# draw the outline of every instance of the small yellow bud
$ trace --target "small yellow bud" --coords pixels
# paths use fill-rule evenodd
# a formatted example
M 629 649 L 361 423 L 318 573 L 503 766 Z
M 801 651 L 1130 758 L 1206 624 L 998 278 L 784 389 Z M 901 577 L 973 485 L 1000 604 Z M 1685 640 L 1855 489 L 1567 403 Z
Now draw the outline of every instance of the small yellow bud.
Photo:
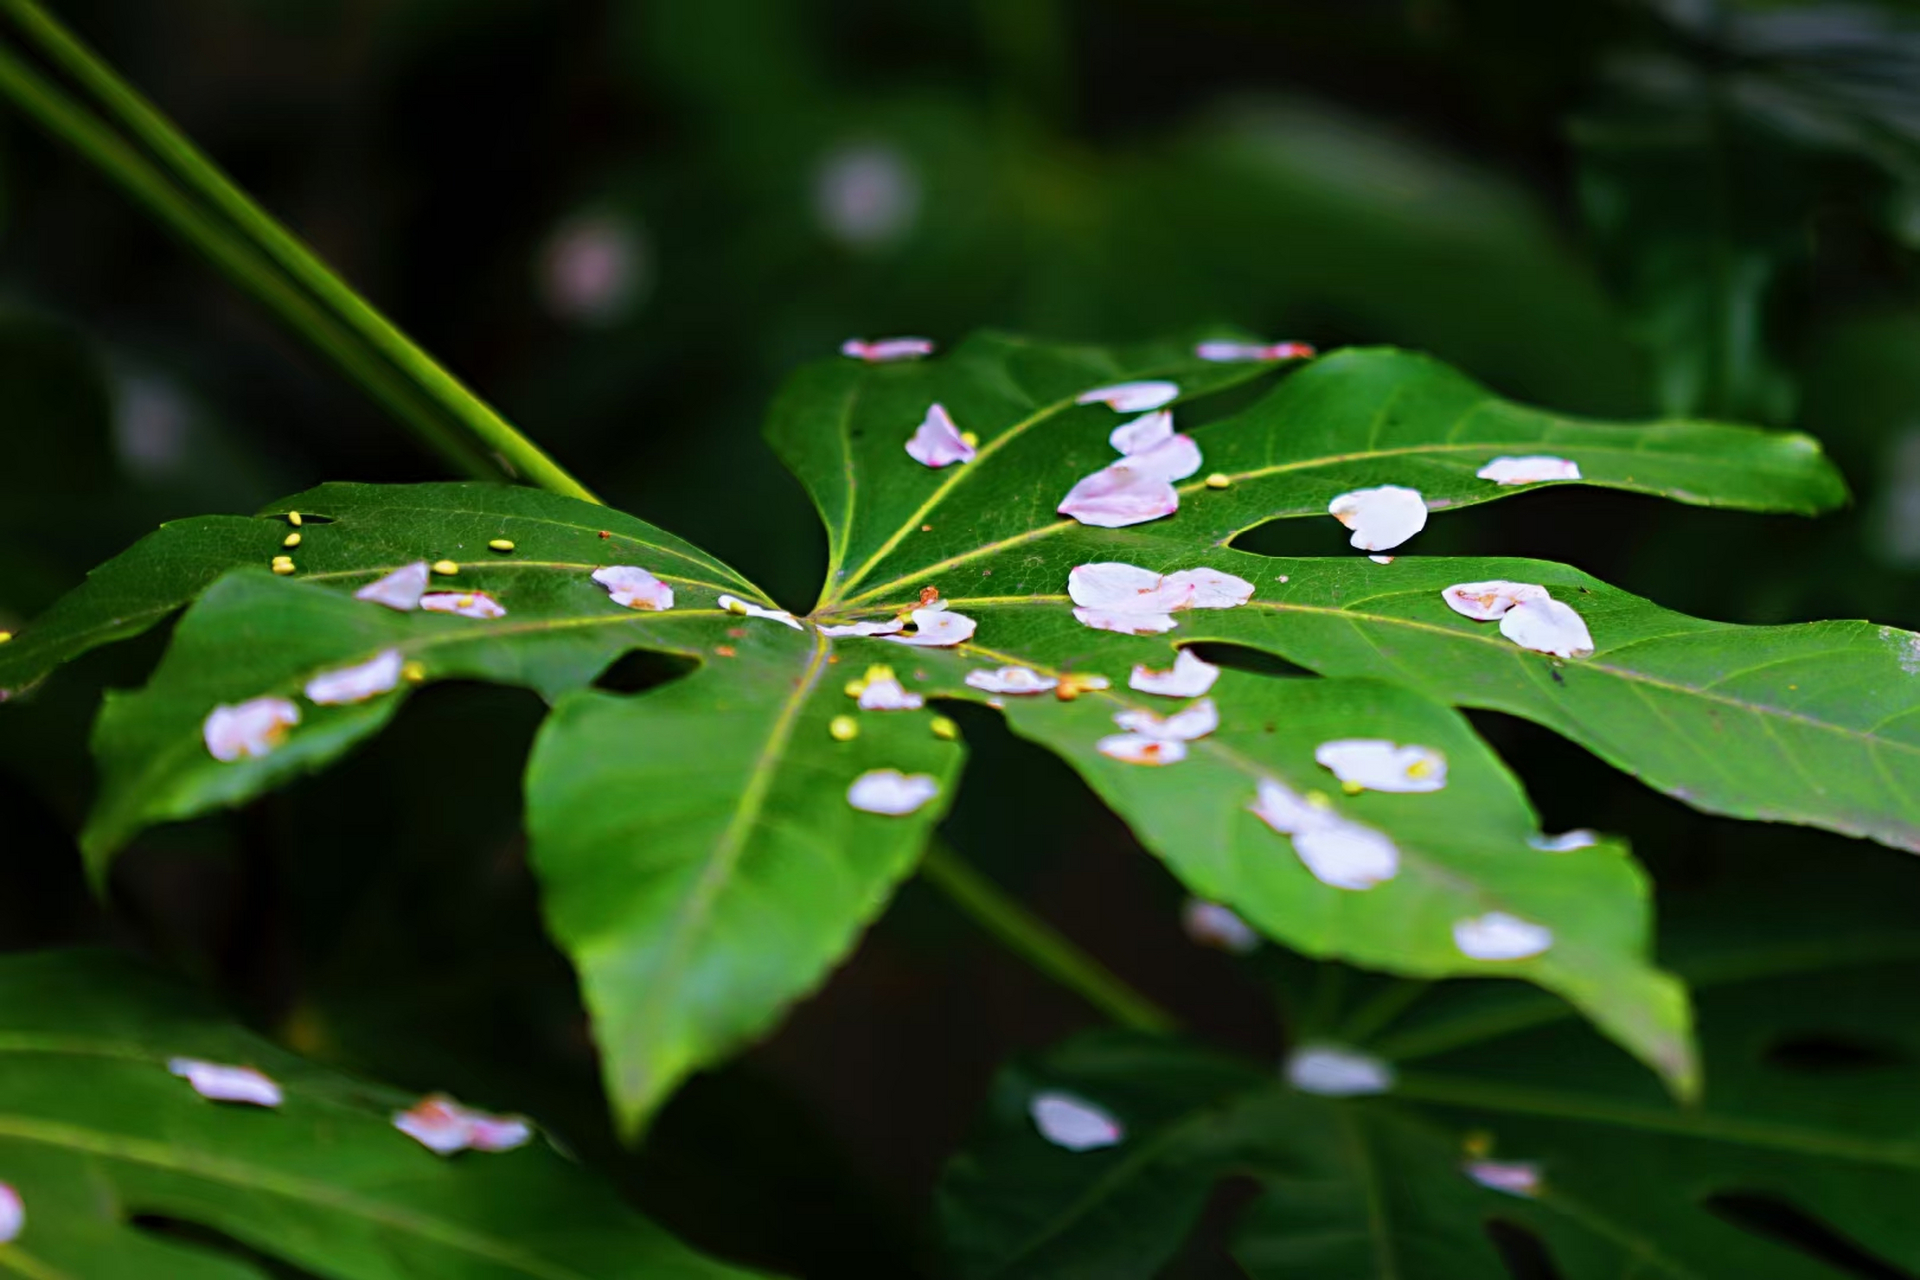
M 858 698 L 863 694 L 866 688 L 866 681 L 862 679 L 855 679 L 847 682 L 844 686 L 845 696 L 852 698 Z
M 1353 780 L 1347 780 L 1342 783 L 1342 791 L 1349 796 L 1361 794 L 1366 788 L 1360 783 Z
M 419 683 L 424 681 L 427 674 L 425 666 L 421 661 L 413 660 L 403 664 L 401 671 L 402 678 L 411 683 Z
M 1330 797 L 1323 791 L 1315 789 L 1306 791 L 1303 796 L 1306 803 L 1318 809 L 1329 809 L 1333 806 Z
M 891 667 L 883 664 L 869 665 L 864 677 L 866 682 L 885 681 L 892 681 L 896 679 L 895 673 Z
M 0 645 L 9 642 L 14 638 L 12 631 L 0 631 Z
M 288 534 L 283 541 L 283 547 L 292 548 L 299 546 L 302 540 L 302 535 L 296 531 Z
M 457 575 L 461 567 L 455 562 L 443 559 L 432 564 L 431 569 L 433 573 L 445 576 Z
M 1435 762 L 1431 757 L 1421 757 L 1408 766 L 1406 770 L 1407 777 L 1414 779 L 1424 778 L 1434 772 Z
M 1474 1130 L 1464 1135 L 1463 1148 L 1466 1154 L 1472 1158 L 1481 1159 L 1491 1155 L 1494 1145 L 1494 1139 L 1492 1134 L 1483 1130 Z
M 290 511 L 287 515 L 287 519 L 290 525 L 296 528 L 302 527 L 303 521 L 300 513 L 296 511 Z
M 931 728 L 934 736 L 940 739 L 950 741 L 955 740 L 958 736 L 958 725 L 952 720 L 943 716 L 935 716 L 931 722 Z
M 746 602 L 729 596 L 724 606 L 728 612 L 741 616 L 747 616 L 749 607 Z
M 837 741 L 846 742 L 858 737 L 860 727 L 854 717 L 847 715 L 837 715 L 829 722 L 829 735 Z
M 960 437 L 964 443 L 970 447 L 977 447 L 979 443 L 979 438 L 976 432 L 966 431 L 961 433 Z
M 270 566 L 273 573 L 282 576 L 290 575 L 296 572 L 296 567 L 294 563 L 288 556 L 275 557 Z
M 489 541 L 488 546 L 493 550 L 499 552 L 511 552 L 515 547 L 515 543 L 510 539 L 500 538 Z
M 1204 482 L 1206 487 L 1214 489 L 1227 489 L 1232 483 L 1231 477 L 1224 473 L 1216 472 L 1207 476 Z

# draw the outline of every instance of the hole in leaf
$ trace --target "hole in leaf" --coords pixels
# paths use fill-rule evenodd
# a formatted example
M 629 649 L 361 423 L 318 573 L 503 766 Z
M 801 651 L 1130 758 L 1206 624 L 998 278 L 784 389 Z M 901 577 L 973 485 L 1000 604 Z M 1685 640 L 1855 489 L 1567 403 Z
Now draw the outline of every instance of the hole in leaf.
M 1561 1273 L 1554 1263 L 1550 1252 L 1538 1235 L 1524 1226 L 1496 1217 L 1485 1222 L 1484 1229 L 1512 1280 L 1561 1280 Z
M 1843 1034 L 1814 1033 L 1782 1039 L 1770 1046 L 1763 1055 L 1763 1061 L 1770 1066 L 1804 1074 L 1836 1074 L 1884 1068 L 1908 1064 L 1910 1057 L 1896 1045 L 1865 1040 Z
M 260 1274 L 273 1280 L 323 1280 L 323 1278 L 256 1249 L 214 1228 L 202 1224 L 158 1214 L 136 1214 L 129 1220 L 134 1227 L 175 1244 L 244 1261 Z
M 1863 1280 L 1917 1280 L 1912 1272 L 1897 1267 L 1872 1254 L 1828 1225 L 1785 1200 L 1764 1193 L 1728 1192 L 1709 1196 L 1702 1205 L 1708 1212 L 1753 1235 L 1778 1243 Z
M 1198 657 L 1213 664 L 1235 670 L 1280 677 L 1314 677 L 1313 672 L 1276 655 L 1255 648 L 1227 642 L 1203 642 L 1189 646 Z
M 697 662 L 681 655 L 649 650 L 635 650 L 621 657 L 604 670 L 595 681 L 595 687 L 608 692 L 627 694 L 637 694 L 665 685 L 688 674 L 698 666 Z

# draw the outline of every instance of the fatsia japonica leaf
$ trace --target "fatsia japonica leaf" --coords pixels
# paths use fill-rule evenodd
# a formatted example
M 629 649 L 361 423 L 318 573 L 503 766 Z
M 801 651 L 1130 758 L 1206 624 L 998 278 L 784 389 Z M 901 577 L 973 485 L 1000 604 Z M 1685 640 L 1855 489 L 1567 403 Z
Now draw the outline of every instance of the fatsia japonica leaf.
M 1376 1093 L 1339 1097 L 1294 1088 L 1283 1069 L 1169 1041 L 1108 1032 L 1068 1042 L 1002 1073 L 974 1139 L 949 1165 L 940 1214 L 961 1277 L 1098 1275 L 1119 1280 L 1156 1275 L 1187 1237 L 1220 1178 L 1250 1179 L 1257 1190 L 1232 1229 L 1232 1255 L 1254 1280 L 1309 1275 L 1327 1280 L 1508 1280 L 1495 1235 L 1521 1230 L 1538 1240 L 1551 1274 L 1571 1279 L 1728 1276 L 1823 1280 L 1907 1272 L 1920 1265 L 1920 1236 L 1908 1207 L 1920 1186 L 1916 982 L 1920 937 L 1905 921 L 1863 926 L 1858 911 L 1800 880 L 1737 935 L 1682 941 L 1681 969 L 1699 1003 L 1708 1097 L 1696 1106 L 1674 1105 L 1628 1062 L 1543 1002 L 1509 990 L 1454 986 L 1430 993 L 1407 1021 L 1366 1047 L 1331 1046 L 1371 1062 Z M 1104 1144 L 1076 1150 L 1048 1141 L 1036 1120 L 1036 1100 L 1056 1097 L 1096 1111 Z M 1715 915 L 1739 909 L 1720 894 Z
M 106 954 L 77 952 L 10 956 L 0 963 L 0 1178 L 17 1198 L 25 1219 L 10 1243 L 0 1243 L 0 1272 L 44 1280 L 165 1277 L 169 1280 L 262 1280 L 283 1265 L 341 1280 L 578 1280 L 745 1277 L 746 1273 L 701 1257 L 625 1206 L 593 1177 L 537 1138 L 513 1150 L 437 1156 L 394 1127 L 393 1113 L 413 1107 L 416 1097 L 308 1063 L 220 1019 L 187 994 L 143 969 Z M 280 1090 L 277 1107 L 211 1101 L 170 1070 L 177 1058 L 253 1068 Z M 229 1252 L 139 1224 L 158 1219 L 217 1233 L 244 1247 Z M 246 1258 L 245 1249 L 278 1265 L 272 1272 Z

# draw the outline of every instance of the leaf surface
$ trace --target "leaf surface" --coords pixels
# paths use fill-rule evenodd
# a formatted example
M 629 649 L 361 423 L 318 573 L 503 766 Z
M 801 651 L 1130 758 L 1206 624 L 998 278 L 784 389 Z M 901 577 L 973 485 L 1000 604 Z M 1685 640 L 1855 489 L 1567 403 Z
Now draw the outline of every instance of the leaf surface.
M 512 1152 L 438 1157 L 393 1128 L 390 1115 L 416 1098 L 305 1062 L 225 1022 L 146 970 L 104 953 L 38 953 L 0 961 L 0 1176 L 22 1197 L 27 1224 L 15 1242 L 0 1245 L 0 1271 L 41 1280 L 243 1280 L 268 1274 L 242 1258 L 135 1226 L 135 1217 L 157 1217 L 206 1227 L 281 1262 L 341 1280 L 648 1280 L 743 1277 L 748 1273 L 702 1258 L 626 1207 L 594 1178 L 538 1140 Z M 255 1067 L 283 1086 L 284 1103 L 274 1109 L 207 1101 L 167 1070 L 174 1055 Z

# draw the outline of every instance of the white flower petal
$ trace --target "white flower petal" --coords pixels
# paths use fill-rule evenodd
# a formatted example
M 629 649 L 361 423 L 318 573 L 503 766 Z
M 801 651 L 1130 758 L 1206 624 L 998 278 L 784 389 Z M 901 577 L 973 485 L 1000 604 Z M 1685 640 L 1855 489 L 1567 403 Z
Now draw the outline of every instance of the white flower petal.
M 1504 456 L 1495 458 L 1476 472 L 1477 477 L 1503 485 L 1510 485 L 1560 481 L 1580 480 L 1582 476 L 1578 463 L 1553 456 L 1536 455 L 1519 457 Z
M 1115 1117 L 1104 1109 L 1067 1093 L 1055 1091 L 1046 1091 L 1034 1094 L 1029 1105 L 1029 1113 L 1037 1129 L 1046 1140 L 1070 1151 L 1079 1152 L 1113 1146 L 1122 1141 L 1125 1129 Z
M 1469 958 L 1490 961 L 1521 959 L 1540 954 L 1552 946 L 1553 934 L 1550 928 L 1524 920 L 1504 912 L 1494 911 L 1478 917 L 1457 921 L 1453 927 L 1454 940 L 1458 949 Z
M 1158 696 L 1185 698 L 1196 697 L 1209 691 L 1219 676 L 1220 668 L 1201 659 L 1190 650 L 1182 648 L 1178 651 L 1173 667 L 1166 671 L 1153 671 L 1143 665 L 1134 665 L 1129 680 L 1129 688 Z
M 1173 608 L 1218 609 L 1240 607 L 1252 598 L 1254 584 L 1234 575 L 1206 567 L 1171 572 L 1163 579 L 1163 590 L 1184 593 L 1186 602 Z
M 171 1074 L 186 1079 L 195 1092 L 210 1100 L 242 1103 L 269 1108 L 279 1107 L 283 1100 L 282 1090 L 276 1082 L 255 1069 L 175 1056 L 167 1064 Z
M 1295 358 L 1306 358 L 1316 354 L 1315 348 L 1308 344 L 1296 342 L 1283 342 L 1271 344 L 1262 344 L 1227 341 L 1201 342 L 1195 349 L 1195 355 L 1200 359 L 1212 362 L 1274 361 Z
M 1160 741 L 1191 741 L 1208 735 L 1218 728 L 1219 720 L 1217 709 L 1211 698 L 1203 698 L 1190 706 L 1164 718 L 1148 710 L 1124 710 L 1113 715 L 1115 722 L 1121 729 Z
M 490 620 L 505 616 L 508 610 L 484 592 L 442 592 L 424 595 L 419 602 L 419 607 L 424 610 L 478 619 Z
M 842 355 L 876 363 L 920 358 L 931 354 L 935 347 L 931 340 L 917 337 L 898 337 L 869 341 L 854 338 L 846 340 L 840 348 Z
M 804 631 L 804 626 L 789 612 L 777 609 L 771 609 L 749 603 L 731 595 L 723 594 L 717 598 L 718 608 L 742 616 L 760 618 L 779 622 L 793 629 Z
M 1258 784 L 1256 800 L 1248 809 L 1276 831 L 1288 835 L 1326 825 L 1340 820 L 1331 810 L 1311 803 L 1284 785 L 1272 779 L 1262 779 Z
M 1368 556 L 1369 560 L 1375 563 L 1384 565 L 1392 563 L 1397 558 L 1391 555 L 1372 554 Z
M 1352 531 L 1350 545 L 1364 551 L 1384 551 L 1400 545 L 1422 530 L 1427 522 L 1427 508 L 1419 491 L 1400 486 L 1386 485 L 1340 494 L 1329 503 L 1328 512 Z
M 1399 869 L 1398 849 L 1387 836 L 1373 829 L 1348 820 L 1341 819 L 1332 824 L 1296 832 L 1291 839 L 1296 854 L 1314 877 L 1330 887 L 1358 891 L 1368 890 L 1395 877 Z
M 940 792 L 937 780 L 926 774 L 906 775 L 895 769 L 881 769 L 865 772 L 851 784 L 847 794 L 848 803 L 854 808 L 867 812 L 890 816 L 901 816 L 913 813 L 935 797 Z
M 1082 393 L 1075 398 L 1078 405 L 1105 403 L 1118 412 L 1136 412 L 1159 409 L 1179 396 L 1178 384 L 1168 381 L 1136 381 L 1097 388 Z
M 1161 613 L 1139 613 L 1082 607 L 1076 607 L 1073 612 L 1076 619 L 1089 628 L 1126 634 L 1141 635 L 1163 633 L 1172 630 L 1178 625 L 1172 615 Z
M 1126 763 L 1151 766 L 1169 765 L 1183 760 L 1187 753 L 1184 742 L 1132 733 L 1105 736 L 1096 743 L 1096 748 L 1101 754 Z
M 532 1138 L 532 1126 L 521 1117 L 499 1116 L 464 1106 L 443 1094 L 434 1094 L 423 1098 L 411 1108 L 392 1113 L 393 1126 L 437 1154 L 444 1156 L 470 1149 L 486 1152 L 503 1152 L 523 1145 Z
M 1163 575 L 1140 567 L 1117 562 L 1099 562 L 1077 566 L 1069 571 L 1068 594 L 1076 605 L 1115 612 L 1167 612 L 1184 606 L 1190 594 L 1178 588 L 1170 592 L 1162 592 Z
M 1055 689 L 1060 682 L 1055 678 L 1046 676 L 1030 669 L 1016 666 L 1005 666 L 992 670 L 981 669 L 968 672 L 964 679 L 967 685 L 990 693 L 1023 695 L 1044 693 Z
M 1183 906 L 1181 919 L 1183 928 L 1189 939 L 1197 944 L 1240 955 L 1249 954 L 1262 945 L 1262 937 L 1239 916 L 1227 907 L 1195 898 L 1189 898 Z
M 23 1200 L 10 1184 L 0 1183 L 0 1244 L 6 1244 L 18 1238 L 25 1228 L 26 1216 Z
M 1547 589 L 1537 584 L 1511 582 L 1503 580 L 1456 584 L 1443 590 L 1443 600 L 1457 613 L 1477 621 L 1500 619 L 1515 605 L 1524 601 L 1550 599 Z
M 646 570 L 636 566 L 609 566 L 595 570 L 591 576 L 593 581 L 606 588 L 614 602 L 625 607 L 647 611 L 669 611 L 674 605 L 674 595 L 671 587 Z
M 947 410 L 938 402 L 929 407 L 924 419 L 904 447 L 910 456 L 928 467 L 938 469 L 956 462 L 971 462 L 977 454 L 976 447 L 965 440 Z
M 1447 764 L 1443 754 L 1432 748 L 1416 745 L 1401 746 L 1387 740 L 1371 739 L 1341 739 L 1322 743 L 1315 750 L 1315 761 L 1333 772 L 1342 783 L 1382 792 L 1431 792 L 1444 788 L 1447 776 Z
M 875 675 L 870 673 L 865 680 L 858 698 L 859 709 L 886 711 L 920 709 L 924 704 L 924 696 L 905 689 L 892 674 Z
M 410 611 L 416 608 L 429 583 L 430 575 L 427 561 L 418 561 L 395 570 L 356 591 L 354 595 L 356 599 L 377 603 L 399 611 Z
M 1178 492 L 1167 481 L 1129 469 L 1123 463 L 1116 463 L 1082 479 L 1072 488 L 1056 509 L 1057 513 L 1071 518 L 1084 525 L 1106 528 L 1126 527 L 1171 515 L 1179 509 Z
M 1114 429 L 1109 436 L 1110 444 L 1124 456 L 1148 452 L 1173 436 L 1173 416 L 1170 411 L 1161 410 L 1147 413 Z
M 1110 465 L 1109 470 L 1125 469 L 1141 475 L 1169 482 L 1188 478 L 1200 469 L 1202 462 L 1200 450 L 1192 438 L 1183 434 L 1173 434 Z
M 926 647 L 949 647 L 961 644 L 971 638 L 977 629 L 977 620 L 965 615 L 938 607 L 915 609 L 911 615 L 917 629 L 912 634 L 891 634 L 883 638 L 896 643 Z
M 882 621 L 862 621 L 840 625 L 823 625 L 818 628 L 821 635 L 831 637 L 859 636 L 864 637 L 892 635 L 903 630 L 906 624 L 903 619 L 895 618 Z
M 1543 1186 L 1542 1173 L 1536 1164 L 1521 1162 L 1507 1162 L 1487 1160 L 1475 1160 L 1464 1164 L 1463 1171 L 1476 1183 L 1491 1190 L 1522 1198 L 1535 1198 Z
M 400 683 L 404 657 L 398 649 L 386 649 L 364 663 L 318 674 L 305 685 L 304 693 L 309 700 L 320 705 L 342 705 L 360 702 L 392 690 Z
M 1574 829 L 1555 836 L 1537 834 L 1528 838 L 1528 845 L 1537 850 L 1554 853 L 1575 851 L 1597 845 L 1599 837 L 1592 829 Z
M 1282 1070 L 1289 1084 L 1301 1092 L 1330 1097 L 1346 1097 L 1376 1095 L 1391 1091 L 1395 1081 L 1395 1071 L 1390 1063 L 1361 1051 L 1334 1045 L 1303 1045 L 1288 1055 Z
M 232 762 L 244 757 L 263 758 L 278 746 L 287 728 L 298 724 L 301 718 L 299 708 L 289 700 L 276 697 L 260 697 L 235 705 L 218 705 L 203 722 L 203 738 L 209 752 L 214 758 L 223 762 Z
M 1561 602 L 1548 599 L 1521 601 L 1500 619 L 1500 632 L 1519 647 L 1568 659 L 1590 656 L 1594 650 L 1594 643 L 1585 622 L 1575 610 Z

